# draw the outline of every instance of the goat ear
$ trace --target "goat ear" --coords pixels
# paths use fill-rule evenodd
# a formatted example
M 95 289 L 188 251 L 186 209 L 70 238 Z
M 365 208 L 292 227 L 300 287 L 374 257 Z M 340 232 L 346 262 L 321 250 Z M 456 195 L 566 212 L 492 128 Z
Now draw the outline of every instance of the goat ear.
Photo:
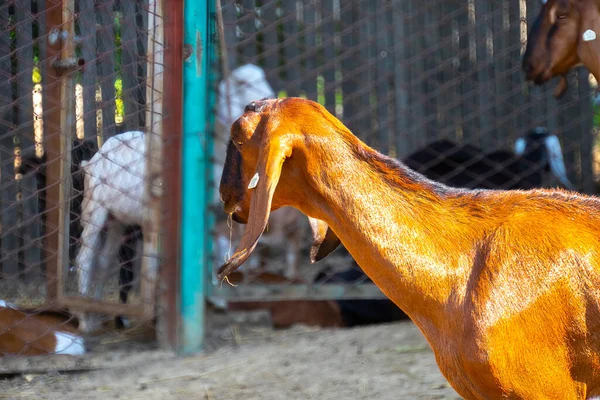
M 336 249 L 341 243 L 340 239 L 337 236 L 324 221 L 310 217 L 308 217 L 309 223 L 311 227 L 313 235 L 313 241 L 310 252 L 310 258 L 311 264 L 324 258 Z
M 273 196 L 280 177 L 284 160 L 291 155 L 291 146 L 278 137 L 272 140 L 260 150 L 256 175 L 253 177 L 248 190 L 254 190 L 250 204 L 249 213 L 249 219 L 240 243 L 234 255 L 224 264 L 218 269 L 218 279 L 222 280 L 230 273 L 234 271 L 238 268 L 248 259 L 255 247 L 267 224 L 269 218 Z
M 574 186 L 570 181 L 567 176 L 566 168 L 564 163 L 563 156 L 560 143 L 558 138 L 554 135 L 548 135 L 544 141 L 548 155 L 548 162 L 551 170 L 553 174 L 563 185 L 569 189 L 574 190 Z
M 597 74 L 600 62 L 598 56 L 600 53 L 600 36 L 600 21 L 600 10 L 597 2 L 581 2 L 580 14 L 582 19 L 580 24 L 581 28 L 579 34 L 577 50 L 578 55 L 581 62 L 586 65 L 592 74 Z

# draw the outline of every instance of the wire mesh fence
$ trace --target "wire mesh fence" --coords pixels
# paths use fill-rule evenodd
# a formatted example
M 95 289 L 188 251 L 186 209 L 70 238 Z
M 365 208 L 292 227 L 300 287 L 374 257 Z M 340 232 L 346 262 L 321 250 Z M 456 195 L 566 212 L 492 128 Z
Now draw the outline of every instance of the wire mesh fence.
M 215 167 L 221 172 L 229 126 L 241 113 L 248 101 L 271 96 L 300 96 L 319 102 L 369 145 L 384 153 L 403 160 L 412 168 L 434 179 L 454 186 L 504 189 L 563 186 L 589 193 L 595 192 L 594 149 L 596 134 L 593 124 L 592 82 L 586 69 L 578 69 L 569 76 L 570 88 L 566 96 L 558 100 L 553 97 L 554 81 L 540 88 L 527 84 L 521 69 L 521 57 L 525 49 L 528 29 L 540 7 L 539 1 L 477 0 L 436 0 L 432 1 L 358 0 L 242 0 L 222 2 L 223 43 L 221 55 L 230 74 L 215 89 L 218 93 Z M 231 302 L 300 298 L 321 299 L 338 299 L 338 306 L 361 307 L 358 299 L 383 298 L 345 251 L 338 251 L 317 265 L 308 264 L 310 234 L 306 218 L 294 210 L 283 209 L 272 214 L 268 230 L 261 240 L 262 246 L 245 266 L 239 279 L 246 284 L 232 287 L 214 280 L 216 287 L 212 295 L 225 297 Z M 217 203 L 216 265 L 235 248 L 244 228 L 224 219 L 221 207 Z M 355 299 L 356 303 L 343 303 L 342 298 Z
M 161 203 L 162 178 L 169 164 L 160 158 L 162 146 L 169 144 L 169 137 L 162 134 L 164 20 L 160 0 L 11 0 L 0 3 L 0 167 L 1 171 L 0 240 L 0 356 L 76 352 L 109 346 L 135 336 L 132 330 L 117 330 L 137 321 L 143 322 L 153 337 L 154 326 L 146 323 L 156 316 L 156 278 L 161 256 L 158 245 L 161 223 L 170 216 Z M 82 344 L 78 335 L 89 330 L 110 334 Z

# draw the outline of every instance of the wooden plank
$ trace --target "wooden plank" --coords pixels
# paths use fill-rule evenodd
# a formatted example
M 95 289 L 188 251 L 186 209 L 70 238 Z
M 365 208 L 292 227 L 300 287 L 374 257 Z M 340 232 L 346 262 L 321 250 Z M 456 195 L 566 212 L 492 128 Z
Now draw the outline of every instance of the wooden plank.
M 545 118 L 546 114 L 546 103 L 545 98 L 552 93 L 548 92 L 549 84 L 541 86 L 533 85 L 529 85 L 529 92 L 527 97 L 529 118 L 528 125 L 522 127 L 521 135 L 525 133 L 527 129 L 533 128 L 537 126 L 545 126 L 546 122 Z M 528 2 L 526 11 L 528 31 L 535 18 L 536 18 L 541 7 L 541 2 Z
M 408 135 L 411 118 L 409 98 L 409 85 L 410 85 L 407 59 L 409 52 L 409 36 L 406 12 L 407 6 L 406 2 L 401 3 L 393 7 L 391 12 L 393 24 L 394 46 L 392 51 L 394 70 L 394 115 L 395 147 L 396 157 L 403 157 L 409 153 L 408 139 Z
M 45 276 L 46 272 L 46 254 L 45 249 L 46 233 L 45 229 L 46 225 L 46 198 L 45 189 L 46 183 L 45 179 L 35 180 L 35 185 L 31 188 L 36 191 L 37 203 L 33 209 L 37 211 L 38 236 L 35 240 L 35 245 L 38 249 L 40 259 L 39 263 L 40 273 Z M 45 66 L 44 61 L 46 58 L 47 34 L 46 27 L 46 0 L 38 0 L 34 3 L 35 7 L 35 22 L 38 28 L 36 37 L 34 39 L 34 46 L 37 50 L 39 56 L 37 66 L 42 78 L 45 74 L 44 72 Z M 43 104 L 39 103 L 34 109 L 34 117 L 35 153 L 36 157 L 40 158 L 44 156 L 44 131 L 42 115 L 43 115 Z M 43 86 L 40 85 L 35 88 L 43 95 Z
M 116 316 L 120 315 L 135 318 L 144 319 L 146 315 L 145 306 L 144 304 L 128 304 L 114 303 L 81 296 L 62 296 L 56 304 L 60 307 L 63 307 L 71 311 L 82 311 L 95 313 L 99 313 L 110 316 Z
M 125 130 L 140 130 L 139 119 L 139 113 L 143 112 L 137 96 L 139 82 L 137 78 L 137 72 L 139 60 L 137 41 L 137 26 L 130 22 L 135 20 L 135 2 L 131 1 L 123 1 L 118 4 L 120 4 L 122 16 L 121 29 L 121 74 L 123 86 L 124 118 L 123 122 Z
M 469 143 L 478 144 L 477 138 L 478 128 L 477 118 L 478 114 L 476 98 L 477 94 L 474 84 L 474 67 L 475 61 L 474 24 L 470 20 L 474 15 L 474 0 L 470 0 L 464 3 L 464 12 L 458 16 L 459 26 L 459 44 L 460 62 L 459 73 L 461 77 L 461 95 L 462 105 L 461 109 L 462 129 L 462 140 Z
M 237 21 L 235 4 L 233 0 L 223 1 L 221 6 L 223 22 L 223 30 L 227 52 L 227 63 L 229 72 L 237 66 L 237 59 L 236 44 L 237 40 L 236 35 Z M 275 8 L 275 2 L 269 2 L 261 8 L 263 15 L 264 28 L 263 29 L 263 41 L 269 54 L 265 54 L 265 72 L 269 67 L 269 73 L 273 68 L 277 69 L 277 64 L 273 65 L 269 64 L 272 60 L 273 53 L 271 49 L 272 41 L 276 44 L 276 29 L 274 24 Z
M 148 82 L 146 98 L 149 102 L 146 118 L 146 163 L 147 167 L 144 192 L 144 200 L 145 210 L 143 224 L 143 252 L 140 287 L 144 316 L 149 319 L 155 316 L 157 279 L 159 264 L 159 230 L 161 214 L 162 183 L 162 127 L 163 103 L 164 33 L 163 0 L 159 0 L 152 3 L 148 19 L 149 27 L 147 60 Z
M 255 0 L 243 0 L 241 4 L 243 8 L 243 14 L 239 19 L 238 24 L 243 34 L 238 45 L 243 59 L 241 62 L 242 65 L 247 63 L 258 64 L 257 51 L 256 21 L 255 16 Z
M 593 119 L 593 111 L 591 103 L 588 99 L 590 98 L 591 89 L 589 83 L 589 73 L 585 68 L 580 68 L 578 72 L 578 94 L 580 101 L 579 107 L 581 123 L 581 137 L 580 141 L 581 145 L 581 185 L 579 185 L 585 193 L 591 194 L 595 194 L 595 184 L 593 170 L 593 156 L 594 142 Z
M 85 62 L 85 67 L 82 72 L 83 105 L 84 138 L 94 138 L 97 134 L 96 96 L 97 82 L 97 66 L 98 62 L 96 54 L 96 15 L 94 5 L 94 0 L 78 0 L 79 4 L 79 13 L 78 22 L 81 38 L 81 56 Z
M 494 9 L 489 0 L 475 0 L 475 35 L 477 58 L 477 80 L 479 120 L 478 123 L 479 129 L 477 133 L 479 136 L 478 144 L 484 149 L 492 149 L 495 141 L 492 135 L 494 134 L 496 118 L 493 100 L 494 86 L 494 73 L 492 51 L 489 44 L 493 44 L 492 28 L 493 16 L 492 14 Z
M 31 0 L 16 0 L 15 5 L 15 21 L 17 33 L 16 38 L 17 80 L 17 93 L 18 97 L 17 108 L 17 152 L 33 150 L 34 141 L 33 122 L 32 74 L 33 70 L 33 24 Z M 26 224 L 24 222 L 32 219 L 36 213 L 36 198 L 29 195 L 23 197 L 23 191 L 31 193 L 35 190 L 35 183 L 31 178 L 23 182 L 18 176 L 16 183 L 17 199 L 16 216 L 18 228 L 16 233 L 18 252 L 17 256 L 20 280 L 24 280 L 27 272 L 34 273 L 32 267 L 39 264 L 40 256 L 39 250 L 33 245 L 33 237 L 39 237 L 39 225 L 33 221 Z
M 421 84 L 420 86 L 423 98 L 423 129 L 415 139 L 419 147 L 426 145 L 430 141 L 436 139 L 440 131 L 440 125 L 438 122 L 438 94 L 436 93 L 439 83 L 439 64 L 439 43 L 440 39 L 439 24 L 439 6 L 434 3 L 429 3 L 430 8 L 420 7 L 418 20 L 423 22 L 420 32 L 420 46 L 419 53 L 423 53 L 421 57 L 422 61 Z
M 304 37 L 304 70 L 302 76 L 302 83 L 300 88 L 309 100 L 317 101 L 317 75 L 316 64 L 317 60 L 316 35 L 317 28 L 316 21 L 316 12 L 317 4 L 316 0 L 308 0 L 303 4 L 304 10 L 304 29 L 303 33 Z
M 519 92 L 514 94 L 512 103 L 515 111 L 514 128 L 518 136 L 524 127 L 529 126 L 529 115 L 530 111 L 528 108 L 529 105 L 526 99 L 529 84 L 524 83 L 523 74 L 522 70 L 514 68 L 511 80 L 512 88 L 520 88 Z M 522 46 L 521 35 L 522 24 L 526 17 L 523 8 L 524 0 L 520 0 L 509 10 L 511 27 L 510 44 L 511 51 L 510 58 L 512 60 L 520 59 Z
M 491 94 L 494 98 L 496 119 L 496 130 L 493 136 L 493 141 L 492 146 L 496 148 L 508 142 L 514 143 L 515 138 L 510 129 L 510 114 L 512 107 L 510 101 L 511 97 L 510 74 L 509 45 L 510 26 L 509 13 L 509 0 L 499 0 L 496 4 L 492 21 L 493 31 L 493 44 L 494 48 L 493 63 L 495 91 Z
M 427 33 L 423 31 L 423 25 L 422 2 L 415 0 L 408 0 L 406 9 L 408 30 L 408 58 L 407 67 L 409 78 L 409 83 L 408 87 L 411 118 L 411 123 L 408 128 L 407 137 L 407 149 L 410 153 L 423 143 L 424 136 L 423 129 L 425 129 L 424 120 L 424 99 L 422 87 L 423 76 L 424 74 L 423 56 L 421 52 L 421 43 L 420 36 Z
M 460 78 L 457 72 L 458 54 L 459 50 L 458 45 L 457 24 L 456 17 L 460 12 L 461 7 L 454 2 L 445 0 L 440 3 L 438 12 L 439 16 L 440 43 L 439 43 L 442 68 L 441 73 L 441 88 L 439 92 L 438 111 L 442 117 L 438 127 L 440 130 L 438 137 L 447 137 L 452 138 L 456 137 L 457 130 L 460 126 L 460 96 L 458 92 L 460 88 Z
M 13 153 L 13 140 L 15 133 L 15 115 L 12 85 L 14 78 L 11 69 L 11 46 L 9 32 L 4 31 L 0 38 L 0 188 L 2 192 L 0 196 L 0 218 L 2 223 L 0 228 L 1 272 L 8 278 L 12 278 L 18 269 L 17 260 L 17 249 L 18 245 L 15 233 L 16 216 L 14 206 L 16 192 L 14 182 Z M 9 17 L 9 3 L 0 4 L 0 26 L 10 26 Z
M 320 69 L 322 73 L 324 84 L 324 104 L 327 109 L 335 115 L 336 111 L 335 109 L 336 93 L 337 84 L 335 75 L 337 62 L 336 57 L 336 35 L 340 35 L 336 30 L 336 21 L 334 13 L 334 0 L 319 0 L 320 12 L 320 23 L 321 47 L 319 51 L 321 54 Z
M 283 50 L 284 60 L 285 86 L 288 96 L 296 96 L 299 94 L 300 76 L 300 66 L 299 49 L 297 44 L 298 26 L 298 22 L 296 16 L 297 4 L 296 0 L 289 0 L 282 2 L 283 15 L 282 19 L 284 35 Z
M 342 83 L 343 101 L 343 122 L 352 131 L 356 134 L 360 135 L 359 123 L 357 115 L 360 110 L 357 100 L 358 83 L 359 78 L 356 74 L 355 69 L 361 65 L 360 54 L 357 47 L 359 30 L 356 22 L 358 18 L 356 4 L 356 0 L 341 1 L 341 24 L 342 28 L 341 37 L 341 48 L 343 52 L 341 58 Z
M 115 65 L 114 14 L 113 10 L 114 4 L 114 0 L 97 0 L 95 9 L 97 20 L 97 65 L 98 79 L 101 90 L 102 99 L 101 103 L 102 115 L 102 135 L 104 141 L 116 133 L 115 114 L 115 89 L 114 84 L 116 76 L 115 73 Z
M 138 83 L 137 96 L 138 102 L 141 106 L 142 110 L 144 110 L 146 106 L 146 90 L 147 68 L 147 63 L 145 57 L 147 52 L 148 40 L 148 28 L 149 0 L 138 0 L 136 3 L 136 14 L 138 53 L 142 55 L 142 59 L 138 63 L 137 74 L 139 85 Z M 146 127 L 146 112 L 139 112 L 139 127 Z
M 358 34 L 356 37 L 356 45 L 358 48 L 358 58 L 360 62 L 355 64 L 353 73 L 358 85 L 358 89 L 353 95 L 358 106 L 355 125 L 358 129 L 355 133 L 368 142 L 378 147 L 377 138 L 373 131 L 374 113 L 375 109 L 372 103 L 372 96 L 374 88 L 374 72 L 375 68 L 374 61 L 376 57 L 375 53 L 376 47 L 373 38 L 372 33 L 374 29 L 373 22 L 373 15 L 375 3 L 372 1 L 366 1 L 362 4 L 361 0 L 356 0 L 355 6 L 356 6 L 355 14 L 356 18 L 355 25 Z
M 296 300 L 303 299 L 317 300 L 338 299 L 385 299 L 386 297 L 376 285 L 372 284 L 357 284 L 353 285 L 333 284 L 298 285 L 294 284 L 286 285 L 273 284 L 265 285 L 242 284 L 234 287 L 225 284 L 218 288 L 212 287 L 209 296 L 220 297 L 224 297 L 231 301 L 255 301 L 259 299 L 266 301 Z
M 16 197 L 17 191 L 16 183 L 14 177 L 13 156 L 11 147 L 14 136 L 14 131 L 9 129 L 4 138 L 0 142 L 1 177 L 0 184 L 2 191 L 1 195 L 2 203 L 1 216 L 3 225 L 2 236 L 1 260 L 5 277 L 16 280 L 18 271 L 18 242 L 16 233 L 17 229 Z
M 394 131 L 391 109 L 393 101 L 392 96 L 393 91 L 390 88 L 393 81 L 393 70 L 391 50 L 393 42 L 393 23 L 391 18 L 393 9 L 391 2 L 384 0 L 380 0 L 375 4 L 377 12 L 373 17 L 375 32 L 375 55 L 376 69 L 375 88 L 377 107 L 376 119 L 379 139 L 379 150 L 386 154 L 390 154 L 390 150 L 394 148 L 394 142 L 393 137 L 398 133 Z

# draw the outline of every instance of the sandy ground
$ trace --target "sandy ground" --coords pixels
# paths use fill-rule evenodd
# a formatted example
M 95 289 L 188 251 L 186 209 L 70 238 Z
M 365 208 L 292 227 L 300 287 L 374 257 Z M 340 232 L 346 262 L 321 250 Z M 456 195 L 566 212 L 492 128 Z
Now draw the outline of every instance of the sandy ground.
M 416 327 L 409 321 L 394 324 L 351 329 L 321 330 L 299 326 L 283 331 L 259 329 L 229 329 L 209 339 L 210 350 L 199 356 L 177 358 L 169 353 L 153 350 L 135 353 L 133 365 L 82 372 L 61 373 L 55 372 L 37 375 L 19 375 L 0 380 L 0 398 L 73 399 L 274 399 L 460 399 L 441 375 L 428 345 Z

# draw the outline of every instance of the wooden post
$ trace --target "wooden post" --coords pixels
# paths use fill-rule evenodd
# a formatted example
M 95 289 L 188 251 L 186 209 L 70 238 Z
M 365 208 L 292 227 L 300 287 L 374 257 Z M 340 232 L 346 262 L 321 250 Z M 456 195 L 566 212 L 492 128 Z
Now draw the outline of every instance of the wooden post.
M 63 294 L 63 272 L 68 265 L 69 257 L 68 251 L 69 235 L 69 204 L 67 200 L 71 182 L 70 177 L 71 145 L 75 123 L 75 103 L 73 79 L 69 73 L 63 73 L 52 64 L 74 56 L 74 0 L 48 0 L 46 20 L 50 32 L 45 72 L 46 91 L 45 120 L 47 142 L 47 208 L 48 212 L 46 232 L 48 236 L 46 253 L 48 257 L 47 282 L 48 287 L 47 298 L 48 302 L 57 300 Z M 53 35 L 53 32 L 65 31 L 66 35 Z
M 150 3 L 150 9 L 148 17 L 148 24 L 149 28 L 147 53 L 148 61 L 146 99 L 147 103 L 146 114 L 146 157 L 147 165 L 144 200 L 145 213 L 143 222 L 144 246 L 141 270 L 141 297 L 146 317 L 151 318 L 155 317 L 156 294 L 156 281 L 158 269 L 159 230 L 161 211 L 162 185 L 162 126 L 163 104 L 163 61 L 164 55 L 163 0 L 156 0 Z

